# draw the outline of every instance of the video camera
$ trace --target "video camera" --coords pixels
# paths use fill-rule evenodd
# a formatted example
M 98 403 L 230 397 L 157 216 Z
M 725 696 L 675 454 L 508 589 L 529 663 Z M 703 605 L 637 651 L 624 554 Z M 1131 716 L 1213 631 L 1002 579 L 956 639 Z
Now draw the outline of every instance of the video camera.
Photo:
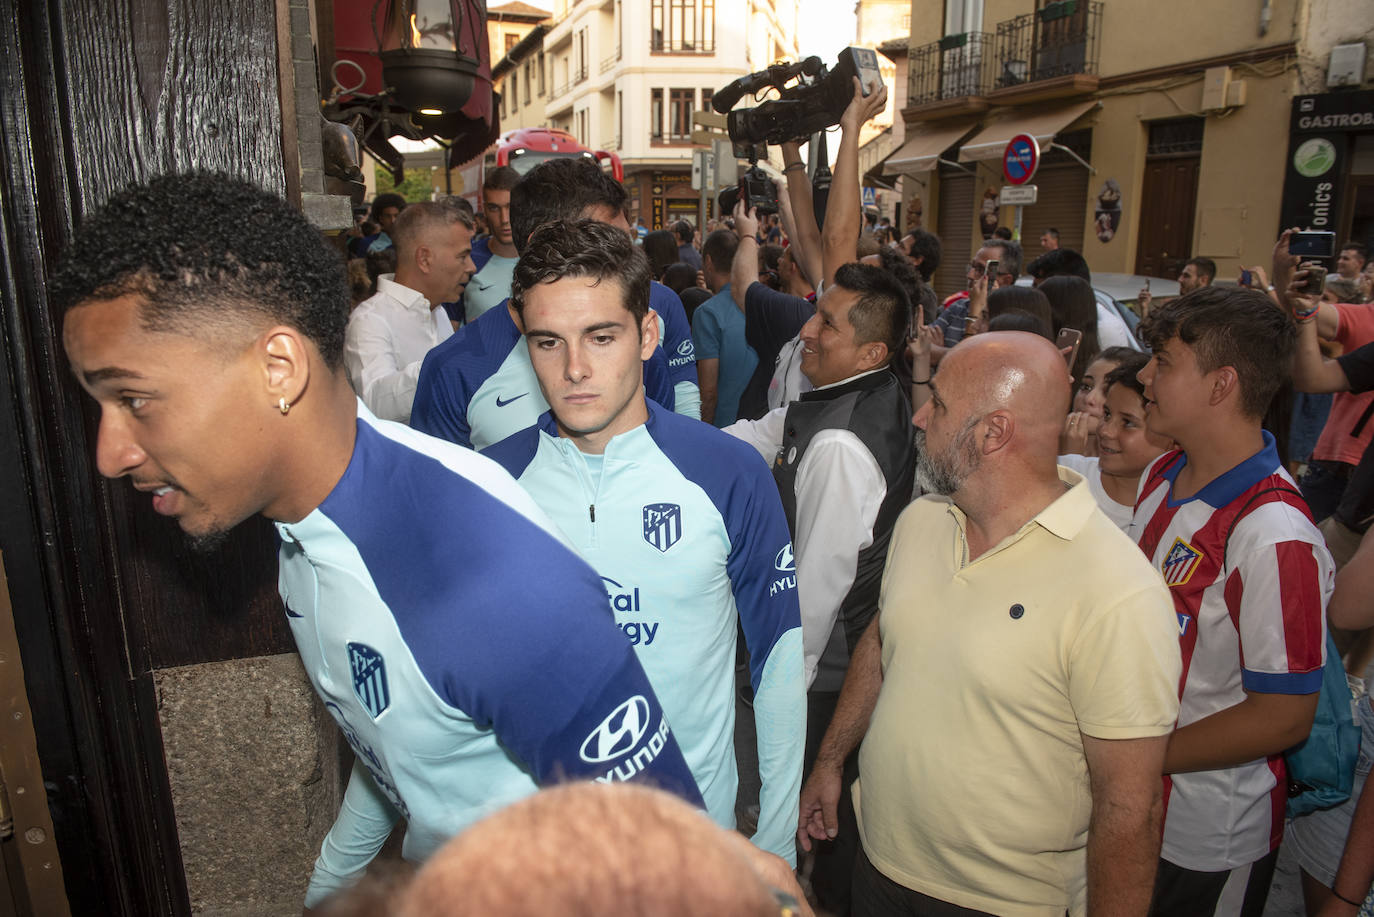
M 721 191 L 717 199 L 718 213 L 724 216 L 732 213 L 738 200 L 743 197 L 746 209 L 752 207 L 759 216 L 777 213 L 779 209 L 777 185 L 763 170 L 759 168 L 751 146 L 750 161 L 750 168 L 740 175 L 738 183 Z
M 723 190 L 718 197 L 719 213 L 731 213 L 740 196 L 761 215 L 778 212 L 777 185 L 757 165 L 765 145 L 806 140 L 813 134 L 838 124 L 853 95 L 852 78 L 858 77 L 866 95 L 881 81 L 876 52 L 867 48 L 850 47 L 841 52 L 835 70 L 828 70 L 818 57 L 813 56 L 794 63 L 781 63 L 737 79 L 712 95 L 712 105 L 717 113 L 728 113 L 727 129 L 738 156 L 748 158 L 751 167 L 741 175 L 737 185 Z M 753 108 L 731 111 L 746 94 L 754 95 L 771 88 L 780 95 Z
M 781 63 L 737 79 L 712 96 L 712 107 L 719 113 L 728 113 L 727 127 L 732 142 L 744 144 L 779 144 L 793 140 L 804 140 L 812 134 L 838 124 L 853 95 L 852 79 L 857 76 L 868 95 L 868 87 L 881 81 L 876 52 L 867 48 L 850 47 L 842 51 L 834 70 L 827 70 L 818 57 L 809 57 L 795 63 Z M 770 88 L 777 90 L 779 98 L 767 101 L 754 108 L 731 111 L 746 94 L 755 94 Z

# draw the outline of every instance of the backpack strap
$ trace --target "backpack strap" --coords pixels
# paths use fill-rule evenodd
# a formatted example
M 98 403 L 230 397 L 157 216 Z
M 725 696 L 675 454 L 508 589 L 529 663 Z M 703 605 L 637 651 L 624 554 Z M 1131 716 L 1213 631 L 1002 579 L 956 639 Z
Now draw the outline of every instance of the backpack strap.
M 1351 430 L 1349 434 L 1352 438 L 1358 438 L 1361 434 L 1366 426 L 1374 415 L 1374 400 L 1371 400 L 1354 426 Z
M 1305 508 L 1306 504 L 1305 499 L 1299 491 L 1294 488 L 1286 486 L 1275 486 L 1256 491 L 1232 518 L 1223 543 L 1223 573 L 1229 568 L 1226 560 L 1230 539 L 1239 522 L 1261 496 L 1275 492 L 1291 494 L 1299 499 Z M 1310 508 L 1307 512 L 1310 516 Z

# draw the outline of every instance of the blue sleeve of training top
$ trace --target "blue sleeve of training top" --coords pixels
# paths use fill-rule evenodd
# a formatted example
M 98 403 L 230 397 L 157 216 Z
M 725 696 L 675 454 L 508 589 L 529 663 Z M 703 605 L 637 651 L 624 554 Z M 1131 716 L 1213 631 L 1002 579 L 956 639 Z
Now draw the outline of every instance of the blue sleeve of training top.
M 313 908 L 329 897 L 356 882 L 387 840 L 400 815 L 378 788 L 365 767 L 355 758 L 343 800 L 335 822 L 325 837 L 308 884 L 305 900 L 305 907 Z
M 725 521 L 730 540 L 727 570 L 749 653 L 761 779 L 760 816 L 754 844 L 793 863 L 804 750 L 806 695 L 800 615 L 792 547 L 785 514 L 768 466 L 748 444 L 725 435 L 711 444 L 731 458 L 703 462 L 701 447 L 673 433 L 665 423 L 654 439 L 677 468 L 707 493 Z
M 469 282 L 483 269 L 492 256 L 490 248 L 490 236 L 474 241 L 471 248 L 470 257 L 474 265 L 474 270 L 469 278 Z M 466 287 L 463 296 L 458 297 L 459 314 L 465 314 L 465 303 Z
M 731 549 L 727 567 L 749 652 L 761 781 L 760 815 L 753 843 L 794 863 L 795 840 L 804 751 L 806 696 L 800 617 L 792 549 L 785 515 L 768 467 L 750 450 L 751 476 L 743 498 L 727 504 Z
M 644 363 L 643 374 L 646 397 L 670 411 L 676 411 L 677 392 L 672 381 L 667 358 L 661 348 L 657 348 Z
M 449 651 L 457 639 L 471 639 L 471 634 L 434 633 L 412 644 L 423 673 L 444 699 L 492 729 L 508 749 L 529 768 L 539 784 L 550 785 L 570 779 L 641 780 L 662 787 L 701 807 L 705 805 L 653 690 L 629 642 L 616 627 L 600 577 L 564 548 L 565 564 L 533 563 L 519 580 L 511 583 L 511 600 L 503 615 L 466 624 L 490 630 L 480 645 L 506 647 L 506 652 L 457 658 Z M 528 543 L 508 545 L 509 550 L 532 553 Z
M 545 412 L 535 426 L 527 428 L 481 450 L 480 454 L 496 462 L 518 481 L 536 455 L 538 446 L 540 428 L 551 423 L 551 412 Z
M 664 327 L 661 345 L 667 356 L 674 385 L 683 382 L 697 383 L 695 364 L 696 357 L 689 324 L 680 297 L 669 288 L 654 281 L 651 285 L 650 306 L 663 319 Z
M 695 363 L 696 355 L 686 314 L 678 295 L 662 284 L 653 281 L 651 285 L 650 304 L 663 321 L 662 339 L 657 352 L 662 354 L 666 361 L 672 397 L 671 406 L 667 401 L 656 399 L 676 413 L 696 419 L 700 419 L 700 395 Z
M 409 422 L 413 428 L 429 435 L 471 448 L 470 433 L 466 408 L 473 392 L 466 390 L 465 380 L 450 368 L 459 338 L 466 336 L 475 325 L 469 325 L 461 328 L 449 339 L 429 351 L 422 362 Z
M 701 807 L 702 798 L 659 703 L 632 647 L 616 626 L 601 578 L 567 546 L 486 488 L 447 471 L 440 462 L 410 450 L 390 449 L 384 440 L 360 427 L 353 464 L 320 509 L 354 544 L 420 672 L 437 696 L 483 728 L 489 728 L 540 785 L 578 778 L 650 781 Z M 397 501 L 355 499 L 354 468 L 386 468 L 395 486 L 415 498 Z M 485 536 L 465 545 L 463 560 L 456 563 L 443 537 L 445 521 L 460 518 Z M 410 508 L 422 503 L 430 513 L 418 520 Z M 398 553 L 397 544 L 419 544 L 416 549 Z M 505 485 L 518 492 L 519 484 L 503 476 Z M 472 609 L 500 609 L 499 613 L 473 613 Z
M 429 351 L 422 364 L 411 412 L 410 426 L 422 432 L 472 449 L 471 426 L 468 411 L 471 401 L 486 380 L 496 373 L 520 339 L 507 310 L 499 306 L 489 310 L 473 322 L 459 329 L 449 338 Z

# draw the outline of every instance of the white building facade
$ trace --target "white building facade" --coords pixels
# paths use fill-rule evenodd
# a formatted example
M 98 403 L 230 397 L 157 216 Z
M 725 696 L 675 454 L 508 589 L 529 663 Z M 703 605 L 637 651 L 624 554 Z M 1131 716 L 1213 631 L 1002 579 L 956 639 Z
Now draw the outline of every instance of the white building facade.
M 652 230 L 678 219 L 697 220 L 699 194 L 690 187 L 692 151 L 693 112 L 710 108 L 711 94 L 737 77 L 797 56 L 797 0 L 555 0 L 552 27 L 544 39 L 544 55 L 549 77 L 549 94 L 544 103 L 543 124 L 572 132 L 586 148 L 617 152 L 624 166 L 626 182 L 641 219 Z

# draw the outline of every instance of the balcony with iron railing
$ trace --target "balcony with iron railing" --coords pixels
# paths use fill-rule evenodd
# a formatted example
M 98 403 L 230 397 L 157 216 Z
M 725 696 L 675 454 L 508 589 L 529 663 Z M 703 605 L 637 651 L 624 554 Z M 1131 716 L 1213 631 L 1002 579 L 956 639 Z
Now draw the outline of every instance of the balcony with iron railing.
M 584 66 L 572 71 L 567 80 L 552 86 L 552 91 L 545 104 L 546 108 L 546 116 L 552 117 L 572 108 L 574 101 L 573 89 L 586 79 L 586 70 Z
M 1103 3 L 1096 0 L 1056 0 L 1035 11 L 998 24 L 995 41 L 996 70 L 989 99 L 998 104 L 1038 101 L 1091 93 L 1098 88 L 1098 69 Z
M 926 120 L 957 115 L 982 113 L 990 106 L 986 98 L 991 86 L 994 60 L 991 36 L 980 31 L 952 35 L 911 50 L 908 56 L 908 88 L 906 114 L 909 119 Z
M 701 37 L 689 38 L 666 36 L 655 28 L 651 33 L 650 52 L 657 54 L 708 55 L 715 53 L 714 39 Z
M 613 69 L 622 58 L 622 51 L 620 45 L 617 45 L 614 54 L 603 59 L 600 64 L 599 70 L 599 74 L 603 75 Z

